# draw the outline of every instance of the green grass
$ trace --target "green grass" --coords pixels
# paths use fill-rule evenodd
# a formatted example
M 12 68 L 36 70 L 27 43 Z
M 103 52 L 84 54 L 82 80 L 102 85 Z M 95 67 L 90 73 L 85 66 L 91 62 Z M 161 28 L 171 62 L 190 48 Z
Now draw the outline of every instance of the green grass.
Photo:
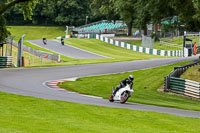
M 58 53 L 54 52 L 44 48 L 40 47 L 38 47 L 38 46 L 25 41 L 24 40 L 24 45 L 25 45 L 34 49 L 37 50 L 46 52 L 59 55 Z M 62 62 L 66 62 L 75 61 L 78 59 L 74 59 L 60 54 L 60 58 Z
M 138 111 L 131 110 L 125 109 L 119 109 L 103 107 L 73 103 L 59 101 L 47 100 L 30 97 L 21 96 L 0 92 L 0 132 L 3 133 L 50 133 L 48 132 L 55 133 L 102 133 L 102 132 L 106 133 L 115 132 L 120 133 L 124 132 L 129 133 L 163 133 L 172 132 L 181 133 L 185 132 L 196 133 L 200 131 L 199 122 L 200 124 L 200 119 L 194 118 L 188 118 L 165 114 L 152 112 Z
M 66 33 L 63 31 L 65 31 L 65 27 L 51 26 L 9 26 L 8 29 L 15 38 L 14 39 L 18 41 L 24 33 L 25 34 L 26 34 L 25 38 L 23 39 L 28 40 L 40 40 L 44 37 L 46 37 L 48 39 L 54 39 L 59 36 L 65 36 Z
M 61 64 L 57 64 L 47 65 L 48 66 L 55 66 L 72 65 L 85 64 L 104 63 L 113 62 L 128 61 L 139 60 L 157 58 L 167 58 L 163 56 L 161 56 L 151 55 L 133 51 L 119 47 L 111 45 L 101 41 L 94 39 L 68 39 L 64 41 L 69 45 L 77 47 L 81 49 L 95 53 L 101 55 L 108 57 L 110 57 L 111 58 L 99 59 L 74 59 L 66 57 L 67 58 L 61 57 L 63 61 Z M 33 46 L 29 46 L 37 49 L 37 46 L 33 45 Z M 43 50 L 42 48 L 38 47 L 38 50 Z M 26 44 L 28 45 L 32 45 L 33 44 Z M 47 51 L 48 53 L 48 50 Z
M 154 49 L 165 50 L 182 50 L 182 49 L 174 47 L 172 47 L 164 45 L 160 45 L 160 42 L 156 41 L 154 44 Z M 142 41 L 140 40 L 133 40 L 129 41 L 125 41 L 126 43 L 135 45 L 140 46 L 142 46 Z M 179 41 L 178 43 L 176 42 L 172 42 L 170 43 L 178 44 L 183 43 Z
M 181 37 L 166 38 L 160 38 L 160 42 L 161 41 L 167 42 L 173 44 L 177 44 L 181 46 L 182 47 L 183 45 L 183 36 L 179 36 Z M 161 45 L 159 41 L 156 41 L 154 44 L 154 49 L 167 50 L 182 50 L 182 48 L 172 47 L 171 46 Z M 142 45 L 142 41 L 140 40 L 134 40 L 130 41 L 124 41 L 127 43 L 135 45 L 140 46 Z M 199 40 L 199 36 L 187 36 L 187 38 L 192 39 L 193 43 L 196 42 L 197 42 L 198 45 Z M 189 43 L 191 42 L 187 42 L 185 43 Z
M 34 66 L 40 66 L 52 64 L 56 64 L 57 62 L 55 61 L 43 58 L 41 59 L 40 57 L 36 56 L 33 55 L 25 51 L 24 50 L 23 55 L 25 59 L 25 66 L 29 67 Z M 17 57 L 18 49 L 15 47 L 13 47 L 12 50 L 13 61 L 15 65 L 16 64 L 17 66 Z
M 153 58 L 164 58 L 166 57 L 151 55 L 147 54 L 133 51 L 123 48 L 115 46 L 112 45 L 98 40 L 96 39 L 71 39 L 69 40 L 65 40 L 65 43 L 69 45 L 77 47 L 81 49 L 95 53 L 101 55 L 108 57 L 114 58 L 113 60 L 127 61 L 134 60 L 150 59 Z
M 193 67 L 192 67 L 187 70 L 186 72 L 181 75 L 181 78 L 186 79 L 192 80 L 195 81 L 200 82 L 200 65 L 198 65 Z
M 17 43 L 23 34 L 27 34 L 26 35 L 24 39 L 25 40 L 40 40 L 44 37 L 46 37 L 48 39 L 54 39 L 59 36 L 64 36 L 65 34 L 65 27 L 61 27 L 55 26 L 57 27 L 51 26 L 9 26 L 8 29 L 11 33 L 12 36 L 16 36 L 15 37 L 14 39 Z M 34 49 L 41 51 L 48 52 L 54 54 L 58 54 L 58 53 L 48 50 L 44 48 L 39 47 L 28 42 L 24 41 L 24 45 L 25 45 Z M 64 56 L 65 55 L 60 55 L 62 63 L 63 62 L 77 61 L 74 59 Z
M 133 87 L 135 91 L 128 101 L 131 102 L 161 106 L 176 108 L 186 109 L 191 110 L 196 110 L 200 111 L 200 102 L 182 97 L 180 96 L 172 95 L 165 93 L 159 92 L 156 90 L 162 87 L 163 87 L 164 79 L 164 77 L 168 75 L 174 68 L 175 66 L 179 66 L 190 62 L 186 62 L 182 63 L 179 63 L 167 66 L 162 66 L 160 67 L 143 70 L 142 70 L 120 74 L 97 76 L 81 78 L 74 82 L 64 82 L 62 86 L 58 85 L 62 88 L 73 91 L 91 95 L 98 96 L 102 97 L 106 99 L 110 96 L 112 86 L 117 86 L 121 80 L 127 77 L 131 74 L 134 75 L 135 78 Z
M 125 41 L 126 43 L 135 45 L 140 46 L 141 46 L 142 41 L 140 40 L 132 40 L 128 41 Z
M 126 49 L 119 47 L 114 46 L 98 40 L 94 39 L 67 39 L 69 40 L 65 40 L 65 43 L 69 44 L 69 45 L 77 47 L 82 49 L 88 51 L 101 55 L 108 57 L 110 57 L 111 58 L 99 59 L 76 59 L 65 57 L 66 56 L 61 56 L 61 58 L 63 62 L 59 64 L 53 64 L 43 65 L 46 66 L 54 66 L 73 65 L 87 64 L 102 63 L 117 62 L 124 61 L 128 61 L 139 60 L 157 58 L 167 58 L 163 56 L 160 56 L 152 55 L 136 52 Z M 46 50 L 30 43 L 28 44 L 24 43 L 27 45 L 35 49 L 41 50 L 43 51 L 50 52 L 49 50 Z M 52 53 L 57 54 L 53 52 L 52 52 Z
M 87 64 L 102 63 L 115 62 L 126 61 L 139 60 L 157 58 L 164 58 L 166 57 L 152 55 L 136 52 L 122 48 L 110 45 L 104 42 L 98 40 L 92 39 L 68 39 L 70 40 L 66 40 L 66 43 L 73 46 L 86 50 L 91 52 L 109 57 L 111 58 L 107 59 L 82 59 L 84 60 L 70 58 L 65 56 L 61 55 L 60 54 L 62 63 L 58 64 L 53 64 L 55 63 L 44 65 L 45 66 L 59 66 L 68 65 Z M 26 34 L 25 39 L 26 40 L 43 39 L 41 38 L 45 36 L 48 39 L 53 39 L 58 36 L 61 36 L 65 34 L 64 31 L 65 29 L 62 27 L 50 27 L 30 26 L 10 26 L 9 29 L 11 31 L 12 35 L 16 36 L 15 38 L 16 42 L 23 34 Z M 38 50 L 55 54 L 59 54 L 52 51 L 45 49 L 24 41 L 24 45 L 28 46 L 34 49 Z

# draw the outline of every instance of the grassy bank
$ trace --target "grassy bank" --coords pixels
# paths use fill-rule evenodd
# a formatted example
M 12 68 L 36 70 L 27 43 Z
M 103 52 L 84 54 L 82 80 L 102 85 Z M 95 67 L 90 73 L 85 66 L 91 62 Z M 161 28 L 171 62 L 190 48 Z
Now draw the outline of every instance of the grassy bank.
M 59 101 L 45 100 L 36 98 L 14 95 L 0 92 L 0 132 L 3 133 L 28 133 L 46 133 L 44 132 L 61 133 L 65 132 L 72 133 L 108 133 L 113 132 L 146 133 L 150 133 L 154 132 L 158 133 L 169 132 L 183 133 L 184 132 L 197 133 L 200 129 L 199 125 L 200 119 L 192 118 L 187 118 L 176 116 L 159 113 L 152 112 L 148 112 L 136 111 L 125 109 L 119 109 L 102 107 L 72 103 L 65 102 Z
M 200 65 L 198 65 L 193 67 L 192 67 L 187 70 L 186 72 L 181 75 L 181 78 L 186 79 L 192 80 L 195 81 L 200 82 Z
M 17 42 L 20 39 L 23 34 L 26 34 L 25 38 L 23 39 L 28 40 L 40 40 L 44 37 L 48 39 L 54 39 L 59 36 L 64 36 L 66 34 L 65 31 L 65 27 L 53 26 L 9 26 L 8 29 L 15 38 L 14 38 Z
M 161 46 L 160 42 L 156 41 L 154 44 L 154 49 L 167 50 L 173 50 L 171 51 L 176 50 L 183 50 L 180 48 L 170 46 L 162 45 Z M 127 43 L 139 46 L 142 46 L 142 41 L 140 40 L 133 40 L 131 41 L 124 41 Z M 168 42 L 170 43 L 179 44 L 181 47 L 183 45 L 181 41 L 180 42 L 174 41 L 172 42 Z
M 164 77 L 167 75 L 173 70 L 175 66 L 179 66 L 187 63 L 189 62 L 185 62 L 183 63 L 179 63 L 171 65 L 154 68 L 150 69 L 142 70 L 131 72 L 120 74 L 107 75 L 101 76 L 97 76 L 81 78 L 74 82 L 64 82 L 62 86 L 60 85 L 59 85 L 61 88 L 86 94 L 98 96 L 108 99 L 109 95 L 111 94 L 111 90 L 112 86 L 117 86 L 121 80 L 127 77 L 131 74 L 134 75 L 135 78 L 133 87 L 135 91 L 128 101 L 132 102 L 155 105 L 159 106 L 163 106 L 175 108 L 179 108 L 191 110 L 196 110 L 200 111 L 200 102 L 182 97 L 179 96 L 166 94 L 167 93 L 158 92 L 157 89 L 163 87 Z
M 183 36 L 179 36 L 181 37 L 176 37 L 170 38 L 172 37 L 164 38 L 160 38 L 160 40 L 155 42 L 154 45 L 154 49 L 167 50 L 182 50 L 183 42 Z M 142 46 L 142 41 L 140 40 L 132 40 L 130 41 L 124 41 L 127 43 L 139 46 Z M 181 48 L 174 47 L 160 44 L 160 42 L 161 40 L 162 41 L 167 42 L 171 44 L 178 44 Z M 187 36 L 187 38 L 192 40 L 194 44 L 195 41 L 198 45 L 199 41 L 199 37 L 197 36 Z M 188 41 L 187 43 L 189 44 Z
M 65 34 L 65 27 L 51 26 L 9 26 L 8 29 L 11 33 L 12 36 L 15 36 L 14 40 L 17 42 L 21 37 L 24 33 L 26 35 L 24 39 L 25 40 L 40 40 L 44 37 L 48 39 L 54 39 L 59 36 L 64 36 Z M 34 49 L 41 51 L 48 52 L 54 54 L 58 54 L 58 53 L 51 51 L 41 47 L 39 47 L 28 42 L 24 41 L 24 45 L 25 45 Z M 77 59 L 73 59 L 62 55 L 60 55 L 62 63 L 63 62 L 75 61 Z M 52 64 L 53 66 L 53 63 Z
M 85 64 L 102 63 L 115 62 L 126 61 L 139 60 L 157 58 L 166 58 L 166 57 L 144 54 L 145 53 L 133 52 L 133 51 L 118 47 L 110 45 L 104 42 L 98 40 L 92 39 L 69 39 L 64 42 L 72 46 L 74 46 L 84 50 L 108 57 L 110 58 L 105 59 L 85 59 L 79 60 L 81 59 L 75 59 L 61 55 L 61 63 L 57 64 L 53 64 L 55 63 L 44 65 L 47 66 L 57 66 L 70 65 Z M 15 38 L 16 42 L 23 34 L 26 34 L 25 39 L 26 40 L 33 40 L 42 39 L 42 37 L 46 37 L 48 39 L 55 39 L 55 37 L 65 35 L 64 28 L 65 27 L 51 27 L 31 26 L 10 26 L 9 29 L 11 32 L 13 36 L 17 36 Z M 34 49 L 38 50 L 55 54 L 59 54 L 52 51 L 45 49 L 24 41 L 24 45 L 28 46 Z
M 147 59 L 156 58 L 167 58 L 161 56 L 151 55 L 143 53 L 133 51 L 123 48 L 111 45 L 102 41 L 100 41 L 96 39 L 68 39 L 70 40 L 65 40 L 65 43 L 72 46 L 77 47 L 81 49 L 95 53 L 101 55 L 108 57 L 114 58 L 113 59 L 113 60 L 117 59 L 118 60 L 124 61 L 137 60 Z

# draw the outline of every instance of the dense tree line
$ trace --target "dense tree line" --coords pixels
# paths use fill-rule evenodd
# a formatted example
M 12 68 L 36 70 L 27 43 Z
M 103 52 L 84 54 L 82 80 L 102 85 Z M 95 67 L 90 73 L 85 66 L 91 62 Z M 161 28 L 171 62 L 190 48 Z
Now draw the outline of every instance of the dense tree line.
M 109 16 L 118 16 L 128 25 L 129 33 L 130 36 L 132 28 L 132 24 L 133 24 L 144 31 L 144 34 L 146 34 L 146 25 L 151 23 L 152 24 L 156 27 L 156 25 L 161 25 L 161 23 L 163 19 L 171 21 L 170 20 L 175 17 L 176 15 L 179 21 L 180 19 L 180 23 L 176 22 L 172 25 L 168 25 L 167 29 L 171 28 L 172 29 L 179 27 L 180 25 L 184 25 L 187 31 L 188 30 L 195 31 L 199 31 L 200 29 L 200 0 L 93 0 L 92 5 L 97 7 L 97 9 L 93 8 L 95 9 L 91 10 L 97 14 L 103 14 Z M 105 8 L 107 7 L 112 7 L 110 8 Z M 155 27 L 155 31 L 156 33 L 156 29 Z
M 8 11 L 5 14 L 5 18 L 7 19 L 7 23 L 10 25 L 22 25 L 26 24 L 43 25 L 75 25 L 73 26 L 81 25 L 85 23 L 86 16 L 88 16 L 91 14 L 89 6 L 91 1 L 92 0 L 48 0 L 48 2 L 46 1 L 39 1 L 33 11 L 32 19 L 30 20 L 24 21 L 23 16 L 23 14 L 19 7 L 13 7 Z
M 154 35 L 157 31 L 156 25 L 164 26 L 160 23 L 164 20 L 168 20 L 169 22 L 166 29 L 174 29 L 180 27 L 180 25 L 184 25 L 187 30 L 196 31 L 200 31 L 200 0 L 0 0 L 0 40 L 2 40 L 8 33 L 5 27 L 6 24 L 5 17 L 7 21 L 7 24 L 20 25 L 28 24 L 41 25 L 70 25 L 77 26 L 85 24 L 86 16 L 89 16 L 90 23 L 91 22 L 104 19 L 112 20 L 116 20 L 121 19 L 127 24 L 129 30 L 128 32 L 130 36 L 133 25 L 138 28 L 144 31 L 144 34 L 146 34 L 147 24 L 154 24 Z M 176 16 L 177 20 L 172 24 L 170 24 L 171 19 L 175 17 Z

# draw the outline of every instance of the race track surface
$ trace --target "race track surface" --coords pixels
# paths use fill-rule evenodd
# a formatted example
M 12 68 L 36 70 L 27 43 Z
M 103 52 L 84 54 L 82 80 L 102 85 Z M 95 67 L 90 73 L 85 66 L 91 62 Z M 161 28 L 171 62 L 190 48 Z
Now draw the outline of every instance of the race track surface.
M 93 64 L 84 65 L 66 66 L 60 67 L 38 68 L 12 69 L 0 69 L 0 91 L 15 94 L 27 96 L 31 96 L 39 98 L 65 101 L 78 103 L 85 104 L 102 106 L 107 107 L 119 108 L 123 108 L 135 110 L 150 111 L 165 113 L 170 114 L 181 116 L 190 117 L 200 118 L 200 112 L 196 111 L 190 111 L 186 110 L 176 109 L 147 105 L 132 103 L 123 104 L 115 103 L 111 103 L 106 99 L 97 98 L 89 97 L 83 95 L 62 91 L 56 89 L 50 88 L 44 85 L 44 82 L 52 80 L 65 79 L 75 77 L 82 77 L 86 76 L 107 74 L 124 72 L 150 68 L 158 66 L 170 64 L 178 62 L 198 58 L 196 57 L 191 57 L 189 58 L 180 58 L 160 59 L 142 60 L 138 61 L 122 62 L 115 63 Z
M 57 41 L 53 40 L 47 40 L 47 45 L 44 45 L 42 40 L 30 40 L 26 42 L 29 42 L 36 45 L 55 52 L 63 55 L 66 56 L 73 58 L 82 59 L 97 59 L 108 58 L 94 53 L 93 53 L 83 50 L 82 50 L 78 48 L 76 48 L 66 44 L 65 45 L 61 45 L 61 43 Z

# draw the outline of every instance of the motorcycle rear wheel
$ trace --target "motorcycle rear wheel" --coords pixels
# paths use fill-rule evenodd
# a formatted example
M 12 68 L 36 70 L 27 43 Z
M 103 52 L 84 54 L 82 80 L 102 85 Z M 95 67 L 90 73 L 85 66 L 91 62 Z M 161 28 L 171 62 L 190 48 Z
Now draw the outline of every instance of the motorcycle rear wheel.
M 112 93 L 109 98 L 110 103 L 111 102 L 114 102 Z

